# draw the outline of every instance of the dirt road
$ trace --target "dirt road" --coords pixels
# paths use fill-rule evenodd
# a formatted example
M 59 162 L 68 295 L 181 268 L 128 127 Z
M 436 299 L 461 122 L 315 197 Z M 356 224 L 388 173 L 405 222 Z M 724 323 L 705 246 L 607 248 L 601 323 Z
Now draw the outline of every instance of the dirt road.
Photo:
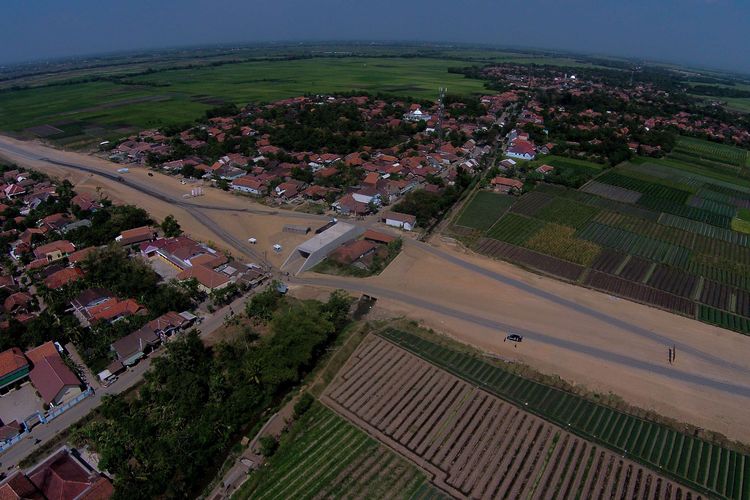
M 356 292 L 370 293 L 380 298 L 378 307 L 394 314 L 422 319 L 427 325 L 483 350 L 530 364 L 540 370 L 605 393 L 613 392 L 631 403 L 750 443 L 750 429 L 745 424 L 750 418 L 750 338 L 741 335 L 604 294 L 526 272 L 511 265 L 481 257 L 436 239 L 429 245 L 408 240 L 403 252 L 380 276 L 361 280 L 309 274 L 296 282 L 301 286 L 339 287 Z M 126 175 L 126 184 L 111 179 L 118 166 L 91 156 L 53 150 L 34 143 L 23 143 L 0 137 L 0 153 L 23 165 L 53 174 L 71 177 L 79 187 L 99 186 L 113 197 L 145 207 L 158 219 L 172 212 L 188 233 L 253 259 L 267 258 L 276 267 L 287 253 L 277 256 L 262 252 L 282 236 L 281 229 L 286 220 L 318 222 L 323 217 L 272 210 L 247 199 L 207 188 L 205 197 L 184 200 L 181 195 L 188 190 L 174 178 L 157 174 L 149 178 L 144 169 L 134 168 Z M 508 331 L 526 334 L 527 341 L 515 348 L 501 340 Z M 677 344 L 678 356 L 674 366 L 667 362 L 667 348 Z M 245 239 L 258 233 L 265 240 L 252 249 Z M 298 239 L 290 237 L 284 245 L 287 252 Z

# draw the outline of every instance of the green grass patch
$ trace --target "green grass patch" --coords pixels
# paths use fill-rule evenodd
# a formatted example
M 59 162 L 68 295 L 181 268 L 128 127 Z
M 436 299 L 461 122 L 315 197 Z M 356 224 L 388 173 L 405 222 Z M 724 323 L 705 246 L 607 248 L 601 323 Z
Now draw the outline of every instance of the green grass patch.
M 456 222 L 457 225 L 485 231 L 490 228 L 507 209 L 512 205 L 516 198 L 512 196 L 495 193 L 487 191 L 479 191 L 463 210 Z

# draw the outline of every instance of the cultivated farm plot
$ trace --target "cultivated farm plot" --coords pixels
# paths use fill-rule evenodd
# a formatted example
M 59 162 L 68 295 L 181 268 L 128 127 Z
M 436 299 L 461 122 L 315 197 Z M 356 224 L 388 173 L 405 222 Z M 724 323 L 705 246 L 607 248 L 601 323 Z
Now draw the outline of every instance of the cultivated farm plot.
M 595 181 L 591 181 L 581 188 L 582 191 L 600 196 L 606 198 L 626 203 L 636 203 L 642 195 L 642 193 L 628 189 Z
M 711 496 L 741 500 L 750 499 L 750 456 L 679 432 L 669 427 L 624 413 L 573 394 L 520 376 L 475 355 L 438 344 L 415 334 L 391 329 L 381 333 L 382 337 L 465 380 L 472 384 L 515 404 L 588 440 L 600 443 L 622 455 L 633 457 L 639 462 L 664 472 L 697 489 L 711 492 Z M 734 321 L 735 319 L 725 317 L 724 321 Z
M 420 464 L 433 476 L 433 483 L 457 498 L 611 498 L 641 498 L 700 498 L 696 493 L 642 466 L 578 437 L 491 394 L 482 390 L 379 337 L 370 336 L 355 352 L 323 396 L 323 402 L 399 452 Z
M 487 191 L 479 191 L 463 210 L 456 222 L 456 225 L 485 231 L 491 227 L 498 219 L 512 204 L 516 200 L 512 196 L 495 193 Z
M 639 283 L 596 271 L 591 271 L 586 278 L 585 284 L 593 288 L 620 296 L 639 302 L 658 307 L 673 312 L 692 317 L 695 315 L 695 304 L 690 300 Z
M 490 228 L 487 234 L 488 237 L 513 244 L 520 245 L 544 227 L 545 223 L 536 219 L 529 218 L 511 213 L 507 213 Z
M 745 150 L 731 146 L 693 138 L 681 137 L 677 142 L 675 150 L 687 155 L 727 164 L 739 167 L 744 167 L 749 153 Z
M 534 216 L 538 211 L 542 209 L 554 199 L 555 196 L 536 190 L 522 196 L 510 209 L 511 212 L 527 216 Z
M 317 402 L 295 426 L 298 432 L 290 442 L 282 444 L 267 466 L 253 474 L 258 475 L 256 484 L 249 490 L 241 489 L 235 498 L 269 499 L 351 497 L 364 496 L 372 498 L 449 498 L 430 486 L 425 474 L 415 466 L 391 451 Z
M 577 281 L 584 270 L 583 266 L 569 262 L 525 248 L 520 247 L 493 239 L 487 238 L 481 238 L 476 247 L 477 252 L 496 258 L 512 262 L 561 278 L 571 281 Z

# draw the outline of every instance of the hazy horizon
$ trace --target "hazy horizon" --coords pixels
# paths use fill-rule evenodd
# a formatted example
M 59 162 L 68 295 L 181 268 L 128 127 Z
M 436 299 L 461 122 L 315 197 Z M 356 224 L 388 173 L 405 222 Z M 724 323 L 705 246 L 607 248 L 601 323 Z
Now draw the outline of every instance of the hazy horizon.
M 624 57 L 745 73 L 750 73 L 750 52 L 740 48 L 746 46 L 744 29 L 750 16 L 750 5 L 731 0 L 663 0 L 657 3 L 637 0 L 625 3 L 612 0 L 529 0 L 498 5 L 488 0 L 470 0 L 459 6 L 445 0 L 401 2 L 378 0 L 365 7 L 340 0 L 319 0 L 313 3 L 294 0 L 278 0 L 272 4 L 251 5 L 233 0 L 222 0 L 208 4 L 196 0 L 170 1 L 153 4 L 140 0 L 103 6 L 91 0 L 75 0 L 62 4 L 45 0 L 29 3 L 18 0 L 8 0 L 4 5 L 0 33 L 0 64 L 12 64 L 70 57 L 84 57 L 120 52 L 148 51 L 186 47 L 272 43 L 370 42 L 395 43 L 474 44 Z

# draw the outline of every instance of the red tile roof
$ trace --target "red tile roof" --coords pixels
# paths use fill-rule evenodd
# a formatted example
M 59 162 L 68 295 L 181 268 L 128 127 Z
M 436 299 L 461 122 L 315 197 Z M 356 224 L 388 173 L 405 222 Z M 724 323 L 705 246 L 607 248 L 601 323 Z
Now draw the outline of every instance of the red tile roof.
M 44 401 L 48 404 L 54 402 L 60 391 L 69 386 L 78 386 L 82 383 L 67 366 L 57 352 L 52 355 L 43 357 L 36 362 L 30 373 L 31 382 L 41 395 Z
M 56 251 L 60 251 L 64 254 L 68 254 L 74 252 L 75 248 L 73 244 L 66 240 L 58 240 L 38 247 L 34 249 L 34 255 L 38 258 L 43 258 L 48 254 Z
M 195 278 L 200 284 L 209 289 L 220 287 L 230 281 L 229 277 L 223 274 L 214 271 L 201 265 L 195 265 L 183 271 L 177 275 L 177 280 L 187 280 L 193 278 Z
M 22 499 L 39 500 L 43 500 L 45 497 L 30 480 L 26 475 L 19 471 L 5 481 L 0 488 L 0 500 L 18 500 Z
M 102 303 L 91 307 L 88 311 L 91 321 L 104 320 L 112 320 L 124 316 L 134 315 L 145 310 L 142 306 L 132 299 L 120 300 L 116 298 L 111 298 Z
M 56 289 L 81 278 L 84 274 L 82 270 L 78 268 L 66 268 L 52 274 L 44 280 L 46 286 L 51 289 Z
M 42 360 L 45 357 L 58 355 L 58 351 L 54 345 L 53 341 L 48 341 L 36 347 L 31 349 L 26 352 L 26 358 L 33 364 L 35 364 Z
M 28 365 L 28 361 L 25 357 L 20 349 L 16 347 L 11 348 L 0 353 L 0 377 L 4 377 Z
M 33 483 L 40 489 L 49 500 L 70 500 L 80 497 L 85 497 L 90 492 L 100 491 L 99 481 L 104 478 L 97 474 L 91 474 L 72 457 L 67 450 L 62 450 L 31 471 L 28 475 Z M 109 498 L 100 496 L 94 498 Z
M 383 233 L 374 230 L 368 229 L 363 233 L 362 238 L 366 240 L 369 240 L 387 244 L 397 239 L 396 237 Z

